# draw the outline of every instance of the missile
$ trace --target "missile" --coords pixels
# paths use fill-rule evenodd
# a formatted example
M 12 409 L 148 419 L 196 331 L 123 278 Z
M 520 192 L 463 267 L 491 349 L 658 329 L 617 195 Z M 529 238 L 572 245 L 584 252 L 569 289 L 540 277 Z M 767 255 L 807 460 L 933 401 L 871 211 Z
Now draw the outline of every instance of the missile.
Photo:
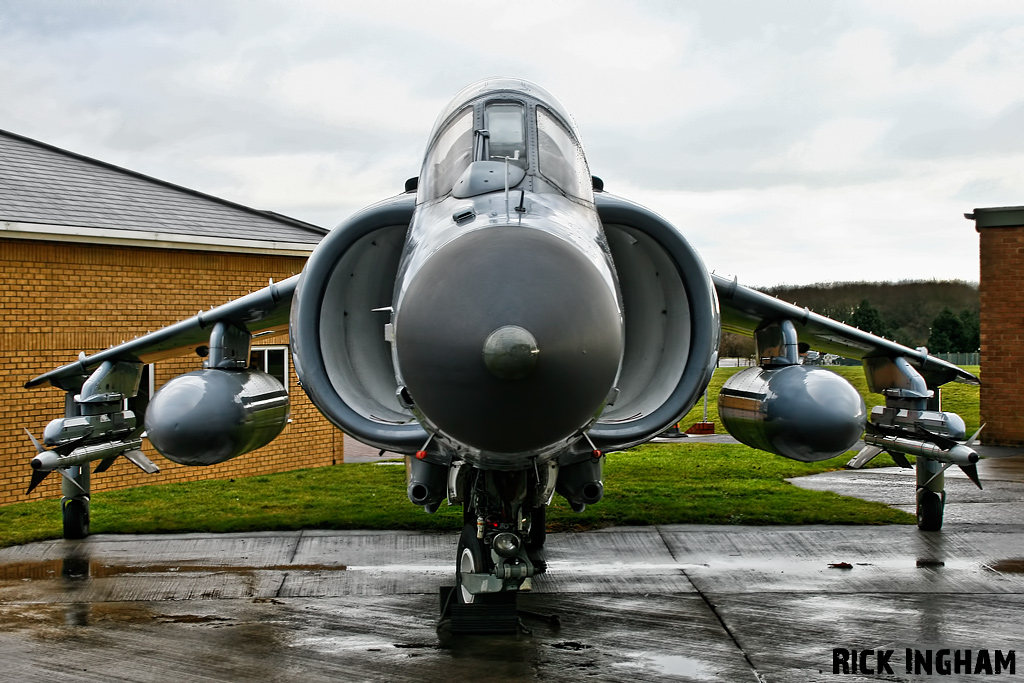
M 964 444 L 936 437 L 937 440 L 946 441 L 949 445 L 948 449 L 941 444 L 895 434 L 869 433 L 864 434 L 864 441 L 867 446 L 874 446 L 888 451 L 918 456 L 945 463 L 940 473 L 956 464 L 980 490 L 982 486 L 978 475 L 977 464 L 981 457 L 967 444 L 973 443 L 977 434 Z
M 937 461 L 951 463 L 963 466 L 976 464 L 981 457 L 971 448 L 963 444 L 956 444 L 949 448 L 944 448 L 936 443 L 901 436 L 866 433 L 863 438 L 866 444 L 876 446 L 887 451 L 896 451 L 905 454 L 929 458 Z
M 128 439 L 88 445 L 78 447 L 65 456 L 51 450 L 40 451 L 30 464 L 33 470 L 44 472 L 49 472 L 59 468 L 64 468 L 82 465 L 86 463 L 115 457 L 129 450 L 140 450 L 142 439 Z

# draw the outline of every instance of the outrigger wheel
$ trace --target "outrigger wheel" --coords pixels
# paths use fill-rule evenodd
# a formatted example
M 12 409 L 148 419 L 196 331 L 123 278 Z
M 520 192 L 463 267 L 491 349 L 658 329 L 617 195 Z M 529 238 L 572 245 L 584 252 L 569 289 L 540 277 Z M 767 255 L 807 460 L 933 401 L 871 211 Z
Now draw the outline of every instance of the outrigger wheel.
M 531 519 L 530 532 L 528 536 L 525 540 L 528 549 L 539 550 L 544 547 L 546 536 L 546 517 L 547 505 L 541 505 L 531 509 Z
M 85 501 L 71 498 L 63 501 L 63 537 L 66 539 L 83 539 L 89 535 L 89 514 Z
M 917 524 L 919 529 L 923 531 L 940 531 L 943 523 L 944 501 L 945 493 L 940 494 L 927 489 L 922 489 L 918 491 L 917 510 Z

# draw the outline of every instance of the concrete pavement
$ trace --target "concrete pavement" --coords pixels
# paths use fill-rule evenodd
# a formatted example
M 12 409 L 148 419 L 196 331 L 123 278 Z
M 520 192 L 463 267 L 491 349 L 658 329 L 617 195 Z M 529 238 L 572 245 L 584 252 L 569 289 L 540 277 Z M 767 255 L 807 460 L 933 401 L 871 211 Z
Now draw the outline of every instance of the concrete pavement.
M 560 625 L 526 617 L 532 635 L 473 637 L 445 643 L 436 636 L 437 586 L 451 582 L 456 542 L 455 534 L 313 531 L 249 534 L 150 536 L 95 536 L 82 541 L 50 541 L 0 550 L 0 681 L 412 681 L 459 680 L 736 681 L 1021 680 L 1024 674 L 973 674 L 983 650 L 991 657 L 1024 650 L 1024 527 L 1021 523 L 1024 463 L 1019 458 L 985 462 L 981 474 L 987 490 L 975 499 L 970 482 L 951 474 L 947 524 L 941 533 L 922 533 L 911 527 L 765 527 L 665 526 L 550 535 L 548 543 L 549 570 L 520 601 L 521 609 L 560 616 Z M 797 483 L 818 488 L 845 488 L 906 506 L 913 498 L 913 477 L 896 471 L 822 474 Z M 833 648 L 872 650 L 867 666 L 889 651 L 892 674 L 833 674 Z M 938 675 L 936 659 L 942 649 L 972 651 L 972 671 Z M 931 658 L 932 674 L 906 672 L 906 649 Z

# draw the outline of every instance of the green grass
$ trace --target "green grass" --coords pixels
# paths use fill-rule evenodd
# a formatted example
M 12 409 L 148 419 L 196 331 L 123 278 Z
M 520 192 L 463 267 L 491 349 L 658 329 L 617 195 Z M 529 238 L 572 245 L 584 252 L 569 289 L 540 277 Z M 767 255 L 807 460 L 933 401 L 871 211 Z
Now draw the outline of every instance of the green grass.
M 876 503 L 800 489 L 785 482 L 785 478 L 840 468 L 850 455 L 815 464 L 798 463 L 738 445 L 706 444 L 651 444 L 608 456 L 605 474 L 605 500 L 576 515 L 558 495 L 548 515 L 550 530 L 589 529 L 609 526 L 684 523 L 742 524 L 872 524 L 913 522 L 911 516 Z M 403 466 L 364 463 L 300 470 L 256 477 L 171 484 L 95 493 L 92 499 L 92 533 L 120 533 L 238 532 L 264 530 L 327 529 L 393 529 L 453 531 L 461 526 L 461 507 L 444 507 L 431 516 L 407 502 Z M 59 508 L 55 501 L 35 501 L 0 507 L 0 547 L 61 536 Z
M 648 444 L 621 454 L 609 454 L 605 470 L 605 498 L 579 515 L 570 512 L 565 501 L 557 497 L 549 513 L 549 526 L 558 529 L 576 528 L 583 529 L 617 525 L 641 525 L 682 523 L 775 525 L 780 524 L 867 524 L 914 523 L 914 516 L 880 504 L 830 493 L 804 490 L 784 481 L 788 478 L 841 469 L 854 453 L 817 463 L 803 463 L 758 451 L 741 445 L 697 443 L 693 444 Z M 887 456 L 878 456 L 871 466 L 895 465 Z
M 605 472 L 605 500 L 580 514 L 573 513 L 562 498 L 556 495 L 548 516 L 550 530 L 592 529 L 609 526 L 684 523 L 739 524 L 859 524 L 914 523 L 914 517 L 881 504 L 796 488 L 784 479 L 841 468 L 852 454 L 819 463 L 800 463 L 738 445 L 694 444 L 651 444 L 608 456 Z M 444 507 L 431 516 L 407 502 L 403 466 L 369 463 L 300 470 L 256 477 L 171 484 L 95 493 L 92 499 L 92 533 L 122 533 L 239 532 L 264 530 L 327 529 L 392 529 L 454 531 L 461 525 L 461 507 Z M 60 511 L 56 501 L 35 501 L 0 507 L 0 547 L 61 537 Z M 961 414 L 971 434 L 978 426 L 978 387 L 951 383 L 943 388 L 944 408 Z M 723 381 L 743 368 L 718 369 L 709 388 L 709 418 L 722 432 L 715 401 Z M 847 378 L 864 394 L 868 407 L 882 403 L 882 396 L 867 393 L 863 372 L 859 367 L 829 368 Z M 683 419 L 683 427 L 703 419 L 701 402 Z M 893 465 L 884 454 L 872 461 L 871 466 Z

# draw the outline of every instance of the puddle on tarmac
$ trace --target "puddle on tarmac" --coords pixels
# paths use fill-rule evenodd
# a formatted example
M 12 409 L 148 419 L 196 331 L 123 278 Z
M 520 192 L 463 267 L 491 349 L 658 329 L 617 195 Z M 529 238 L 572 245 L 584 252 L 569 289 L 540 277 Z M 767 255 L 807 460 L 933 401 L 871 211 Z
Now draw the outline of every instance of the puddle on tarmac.
M 128 623 L 135 624 L 153 621 L 153 613 L 147 609 L 133 605 L 98 605 L 86 603 L 36 604 L 7 606 L 2 611 L 0 631 L 14 631 L 27 628 L 44 634 L 51 629 L 66 626 L 84 626 L 105 622 Z
M 43 632 L 63 626 L 95 626 L 107 624 L 158 624 L 223 625 L 234 620 L 229 618 L 210 614 L 173 614 L 159 613 L 147 606 L 136 603 L 62 603 L 58 604 L 32 604 L 0 606 L 0 632 L 18 630 L 27 628 Z
M 0 582 L 27 580 L 49 579 L 61 577 L 64 563 L 62 559 L 42 562 L 27 562 L 13 563 L 0 565 Z
M 233 621 L 229 618 L 212 615 L 194 615 L 187 614 L 183 615 L 162 615 L 155 618 L 155 620 L 161 623 L 207 624 L 212 623 L 228 622 Z
M 109 565 L 96 562 L 90 565 L 90 575 L 97 578 L 130 574 L 147 573 L 166 573 L 181 572 L 204 573 L 208 572 L 219 573 L 249 573 L 257 571 L 343 571 L 348 568 L 344 565 L 306 564 L 250 566 L 170 564 L 164 565 Z
M 660 563 L 640 562 L 590 563 L 586 564 L 587 573 L 607 576 L 634 575 L 639 572 L 658 574 L 673 573 L 683 570 L 689 573 L 700 574 L 728 571 L 801 574 L 825 572 L 841 574 L 837 569 L 857 571 L 872 571 L 888 573 L 894 571 L 924 568 L 939 569 L 979 570 L 985 566 L 982 562 L 974 560 L 917 558 L 910 557 L 891 559 L 872 558 L 871 562 L 861 562 L 855 557 L 815 558 L 811 559 L 789 558 L 773 558 L 731 556 L 712 558 L 702 564 L 684 563 Z M 566 572 L 579 571 L 581 566 L 578 562 L 562 560 L 548 560 L 548 570 Z M 1024 565 L 1019 571 L 1024 572 Z M 1024 560 L 1017 560 L 1023 564 Z
M 986 564 L 986 567 L 994 571 L 1002 573 L 1024 573 L 1024 558 L 1010 558 Z
M 945 567 L 945 561 L 933 558 L 925 557 L 916 559 L 916 566 L 920 568 L 923 567 Z
M 616 662 L 612 666 L 622 668 L 652 670 L 657 673 L 675 676 L 683 676 L 698 680 L 714 681 L 721 680 L 708 662 L 686 656 L 649 652 L 624 653 L 632 661 Z
M 385 573 L 432 573 L 437 572 L 452 573 L 452 566 L 448 564 L 438 565 L 432 565 L 418 564 L 410 565 L 388 564 L 380 565 L 368 565 L 364 566 L 348 565 L 347 570 L 352 572 Z
M 70 558 L 46 561 L 0 564 L 0 584 L 35 580 L 103 578 L 137 574 L 182 573 L 233 573 L 248 574 L 258 571 L 301 571 L 322 572 L 345 571 L 349 568 L 344 565 L 314 564 L 298 564 L 255 566 L 243 566 L 207 564 L 133 564 L 120 565 Z
M 873 558 L 870 563 L 856 562 L 857 558 L 834 557 L 830 558 L 797 559 L 730 556 L 713 558 L 702 564 L 663 562 L 622 562 L 587 564 L 587 572 L 610 576 L 634 575 L 638 572 L 653 574 L 674 574 L 680 571 L 698 573 L 729 571 L 799 574 L 803 573 L 836 572 L 830 566 L 839 563 L 849 564 L 852 572 L 867 571 L 885 573 L 904 570 L 992 570 L 1004 573 L 1024 573 L 1024 558 L 1013 558 L 991 563 L 975 560 L 903 557 L 892 559 Z M 450 565 L 417 564 L 413 565 L 351 565 L 316 563 L 311 564 L 229 565 L 189 563 L 139 564 L 114 564 L 83 558 L 66 558 L 54 560 L 0 564 L 0 585 L 24 581 L 55 579 L 69 580 L 114 577 L 138 574 L 187 573 L 227 573 L 250 574 L 259 571 L 403 573 L 427 573 L 450 572 Z M 548 568 L 553 572 L 571 573 L 580 569 L 579 563 L 566 560 L 548 560 Z
M 347 635 L 324 635 L 304 634 L 300 632 L 293 637 L 291 646 L 310 650 L 323 654 L 340 654 L 360 651 L 367 652 L 392 652 L 396 649 L 393 643 L 373 635 Z

